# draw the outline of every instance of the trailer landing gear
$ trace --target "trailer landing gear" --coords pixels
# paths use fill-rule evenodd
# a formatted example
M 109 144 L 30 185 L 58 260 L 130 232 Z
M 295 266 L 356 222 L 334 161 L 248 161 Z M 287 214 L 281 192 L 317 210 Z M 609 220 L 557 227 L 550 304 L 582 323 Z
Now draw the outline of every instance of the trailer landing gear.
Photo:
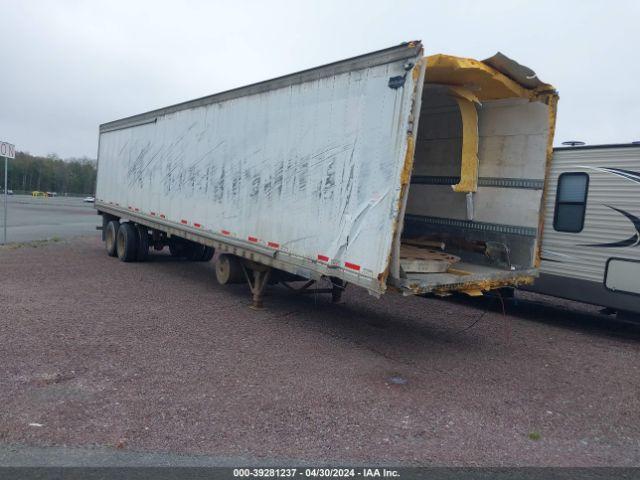
M 265 270 L 261 269 L 249 269 L 243 265 L 243 270 L 251 291 L 252 293 L 252 305 L 249 307 L 254 310 L 263 310 L 263 294 L 267 284 L 271 273 L 271 268 L 267 266 Z
M 263 309 L 263 295 L 271 274 L 271 268 L 257 263 L 241 259 L 235 255 L 227 254 L 221 254 L 216 261 L 215 266 L 215 273 L 217 281 L 221 285 L 236 284 L 247 282 L 250 288 L 252 295 L 252 304 L 250 308 L 257 310 Z
M 215 274 L 219 285 L 237 284 L 247 282 L 252 294 L 252 303 L 250 307 L 255 310 L 260 310 L 264 308 L 263 296 L 268 284 L 280 283 L 291 291 L 300 294 L 311 294 L 326 293 L 331 294 L 332 302 L 339 303 L 343 292 L 346 287 L 346 282 L 338 278 L 330 277 L 331 286 L 324 288 L 309 288 L 316 284 L 316 280 L 310 280 L 298 287 L 290 283 L 304 280 L 304 278 L 249 260 L 230 254 L 221 254 L 217 259 L 215 265 Z

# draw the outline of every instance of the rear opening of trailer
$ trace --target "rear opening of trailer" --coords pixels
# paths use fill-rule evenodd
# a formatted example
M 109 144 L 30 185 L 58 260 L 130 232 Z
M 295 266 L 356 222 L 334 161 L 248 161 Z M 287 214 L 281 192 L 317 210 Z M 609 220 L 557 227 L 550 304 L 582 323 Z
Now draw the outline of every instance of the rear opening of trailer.
M 426 65 L 417 132 L 413 139 L 414 149 L 410 185 L 403 206 L 399 241 L 394 246 L 390 283 L 407 293 L 463 291 L 475 295 L 492 288 L 530 282 L 537 273 L 541 215 L 540 210 L 552 141 L 557 96 L 552 87 L 539 81 L 533 72 L 500 54 L 483 62 L 445 55 L 428 56 L 422 60 Z
M 216 273 L 220 283 L 247 282 L 257 299 L 268 282 L 305 280 L 304 289 L 321 279 L 330 279 L 334 300 L 347 282 L 359 286 L 378 296 L 389 289 L 406 295 L 460 291 L 474 295 L 490 289 L 531 282 L 537 273 L 542 201 L 553 133 L 557 95 L 551 86 L 538 80 L 533 72 L 500 54 L 483 61 L 444 55 L 424 56 L 420 41 L 399 46 L 104 124 L 100 128 L 96 207 L 102 215 L 108 252 L 128 262 L 146 258 L 149 248 L 171 247 L 172 255 L 207 261 L 218 251 Z

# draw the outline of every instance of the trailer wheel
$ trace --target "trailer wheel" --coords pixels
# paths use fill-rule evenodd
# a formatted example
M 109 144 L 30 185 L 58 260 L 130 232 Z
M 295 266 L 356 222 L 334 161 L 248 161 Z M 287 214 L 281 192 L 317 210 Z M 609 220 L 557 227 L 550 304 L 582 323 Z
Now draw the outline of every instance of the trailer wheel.
M 215 248 L 206 246 L 202 257 L 200 260 L 201 261 L 205 262 L 209 262 L 213 257 L 215 253 Z
M 246 280 L 243 273 L 242 266 L 237 256 L 227 254 L 221 254 L 215 262 L 215 272 L 217 281 L 221 285 L 244 283 Z
M 117 247 L 116 249 L 117 241 L 117 234 L 119 229 L 120 223 L 116 220 L 112 220 L 107 223 L 105 231 L 105 244 L 108 255 L 112 257 L 117 257 Z
M 141 225 L 137 225 L 138 235 L 138 242 L 136 260 L 143 262 L 148 259 L 149 251 L 149 238 L 148 227 Z
M 640 325 L 640 313 L 628 311 L 620 310 L 618 310 L 616 316 L 617 320 L 633 323 L 639 323 Z
M 169 248 L 171 256 L 177 258 L 181 258 L 186 255 L 187 245 L 182 240 L 172 237 L 169 241 Z
M 186 255 L 187 259 L 191 261 L 201 261 L 205 250 L 205 246 L 194 242 L 187 244 Z
M 125 223 L 120 225 L 117 235 L 117 254 L 119 259 L 124 262 L 131 262 L 136 260 L 137 256 L 137 250 L 139 239 L 138 229 L 130 223 Z

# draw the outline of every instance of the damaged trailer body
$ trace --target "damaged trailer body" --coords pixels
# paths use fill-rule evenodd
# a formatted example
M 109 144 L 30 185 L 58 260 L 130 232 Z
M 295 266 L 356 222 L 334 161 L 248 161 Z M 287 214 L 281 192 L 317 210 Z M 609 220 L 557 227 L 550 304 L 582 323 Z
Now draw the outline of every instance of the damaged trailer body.
M 551 151 L 557 96 L 552 86 L 538 81 L 532 71 L 499 54 L 483 62 L 444 55 L 424 56 L 420 41 L 399 46 L 100 125 L 96 208 L 106 221 L 139 225 L 150 238 L 182 238 L 234 256 L 256 271 L 269 267 L 300 279 L 317 280 L 326 277 L 360 286 L 377 296 L 389 289 L 407 294 L 465 292 L 474 294 L 493 288 L 530 282 L 537 273 L 544 182 Z

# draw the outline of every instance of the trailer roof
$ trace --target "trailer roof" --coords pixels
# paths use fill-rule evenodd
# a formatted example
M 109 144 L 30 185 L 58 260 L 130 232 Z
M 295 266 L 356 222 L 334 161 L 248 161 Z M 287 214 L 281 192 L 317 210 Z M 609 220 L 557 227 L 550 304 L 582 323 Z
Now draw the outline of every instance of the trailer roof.
M 346 59 L 264 81 L 225 91 L 215 94 L 157 109 L 105 123 L 100 125 L 100 133 L 155 122 L 158 116 L 220 102 L 240 97 L 259 93 L 332 76 L 338 74 L 371 67 L 404 59 L 413 58 L 422 53 L 422 44 L 420 40 L 403 43 L 396 46 Z
M 482 61 L 442 54 L 432 55 L 425 58 L 430 71 L 428 83 L 458 84 L 465 86 L 472 84 L 479 88 L 476 94 L 480 100 L 516 97 L 531 97 L 541 92 L 555 91 L 552 86 L 539 80 L 534 71 L 499 52 L 495 55 Z M 187 101 L 109 122 L 100 125 L 100 133 L 156 122 L 159 116 L 276 89 L 331 76 L 349 71 L 367 68 L 404 59 L 414 58 L 423 52 L 421 41 L 411 41 L 395 46 L 275 78 Z
M 481 101 L 518 97 L 525 98 L 534 98 L 541 93 L 555 92 L 554 88 L 549 84 L 540 81 L 534 71 L 521 65 L 499 52 L 491 58 L 481 61 L 470 58 L 441 54 L 426 56 L 427 68 L 426 82 L 432 84 L 440 84 L 458 86 L 467 89 L 469 93 Z

